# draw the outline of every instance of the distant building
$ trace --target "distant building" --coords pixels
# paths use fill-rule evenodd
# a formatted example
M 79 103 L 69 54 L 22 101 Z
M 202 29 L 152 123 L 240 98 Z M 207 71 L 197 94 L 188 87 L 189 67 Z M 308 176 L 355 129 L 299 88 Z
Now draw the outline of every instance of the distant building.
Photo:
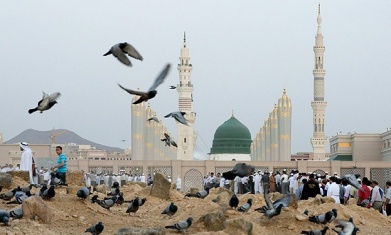
M 216 129 L 214 136 L 213 145 L 210 152 L 210 160 L 225 161 L 250 161 L 251 159 L 250 155 L 251 151 L 250 147 L 251 145 L 251 135 L 249 129 L 232 115 L 231 118 L 226 121 Z
M 338 134 L 334 136 L 329 139 L 330 143 L 330 156 L 329 161 L 334 161 L 391 161 L 391 129 L 387 129 L 387 131 L 383 133 L 379 134 L 362 134 L 358 133 L 350 134 Z

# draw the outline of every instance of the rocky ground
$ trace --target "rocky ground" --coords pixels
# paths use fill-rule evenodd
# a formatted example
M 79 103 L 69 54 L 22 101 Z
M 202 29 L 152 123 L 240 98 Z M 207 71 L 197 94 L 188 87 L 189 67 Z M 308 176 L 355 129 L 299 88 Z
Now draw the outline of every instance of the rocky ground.
M 308 221 L 302 214 L 305 209 L 310 210 L 310 215 L 323 213 L 335 207 L 338 211 L 338 219 L 347 219 L 352 217 L 356 225 L 360 229 L 359 234 L 369 235 L 374 234 L 391 234 L 391 220 L 372 209 L 361 208 L 353 204 L 345 206 L 335 204 L 324 198 L 317 198 L 295 203 L 288 208 L 284 208 L 280 215 L 269 220 L 261 214 L 253 210 L 266 204 L 262 195 L 247 194 L 239 196 L 240 204 L 245 203 L 249 197 L 253 199 L 253 205 L 249 212 L 244 214 L 228 208 L 227 203 L 230 193 L 224 189 L 213 189 L 205 199 L 191 198 L 184 198 L 183 194 L 171 189 L 169 201 L 150 196 L 150 188 L 134 184 L 122 186 L 121 190 L 124 194 L 125 200 L 131 200 L 136 196 L 147 197 L 147 202 L 139 210 L 135 216 L 126 214 L 127 204 L 112 207 L 110 211 L 104 209 L 97 204 L 92 204 L 89 200 L 79 200 L 74 193 L 67 193 L 67 187 L 56 188 L 56 196 L 49 201 L 45 201 L 51 215 L 51 221 L 46 224 L 39 218 L 24 218 L 11 221 L 9 226 L 0 225 L 0 234 L 14 235 L 25 234 L 33 235 L 37 234 L 60 235 L 83 234 L 86 228 L 100 221 L 104 223 L 105 227 L 102 234 L 118 234 L 117 231 L 122 228 L 137 227 L 149 228 L 170 225 L 182 220 L 186 220 L 190 216 L 194 218 L 193 225 L 188 229 L 187 234 L 261 234 L 285 235 L 292 234 L 300 234 L 302 230 L 320 229 L 322 226 Z M 179 206 L 178 212 L 171 218 L 161 213 L 172 200 Z M 17 177 L 13 177 L 12 184 L 9 188 L 3 188 L 3 192 L 21 185 L 26 186 L 27 182 Z M 5 201 L 0 200 L 0 209 L 11 210 L 17 205 L 7 205 Z M 163 234 L 181 234 L 175 231 L 163 229 Z M 336 225 L 333 221 L 329 226 L 332 228 Z M 101 198 L 104 194 L 94 192 Z M 326 234 L 337 234 L 329 230 Z M 272 199 L 279 197 L 281 195 L 275 194 Z M 75 189 L 80 186 L 68 186 Z M 217 202 L 211 202 L 217 198 Z M 37 190 L 33 188 L 33 193 Z

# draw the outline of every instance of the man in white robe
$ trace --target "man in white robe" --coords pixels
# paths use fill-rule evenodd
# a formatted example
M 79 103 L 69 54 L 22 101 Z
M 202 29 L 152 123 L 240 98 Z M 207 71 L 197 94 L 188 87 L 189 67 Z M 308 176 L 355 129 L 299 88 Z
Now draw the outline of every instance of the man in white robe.
M 26 142 L 21 142 L 19 143 L 20 147 L 20 150 L 23 151 L 21 157 L 20 166 L 20 170 L 23 171 L 29 171 L 29 174 L 30 184 L 35 184 L 33 178 L 33 172 L 32 165 L 33 161 L 32 152 L 30 148 L 28 147 L 28 143 Z
M 181 189 L 181 179 L 179 174 L 176 182 L 176 187 L 177 191 L 180 191 Z

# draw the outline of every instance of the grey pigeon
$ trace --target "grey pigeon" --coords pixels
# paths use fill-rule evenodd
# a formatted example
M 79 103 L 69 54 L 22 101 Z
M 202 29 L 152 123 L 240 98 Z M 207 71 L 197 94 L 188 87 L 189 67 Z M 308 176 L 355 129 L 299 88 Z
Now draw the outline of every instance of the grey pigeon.
M 151 122 L 149 121 L 154 121 L 158 123 L 159 123 L 159 121 L 157 117 L 155 116 L 153 117 L 152 117 L 146 120 L 148 121 Z
M 140 198 L 138 197 L 137 196 L 134 200 L 130 201 L 130 202 L 126 211 L 126 213 L 129 213 L 129 216 L 132 211 L 134 214 L 135 215 L 138 210 L 140 206 Z
M 76 194 L 78 198 L 85 199 L 91 194 L 90 191 L 91 190 L 87 187 L 82 187 L 82 188 L 78 190 Z
M 329 228 L 330 227 L 326 226 L 321 230 L 316 230 L 306 231 L 302 231 L 301 234 L 314 235 L 325 235 L 327 231 Z
M 186 233 L 186 231 L 192 224 L 193 219 L 194 218 L 190 217 L 185 221 L 181 221 L 175 224 L 169 226 L 165 226 L 165 228 L 175 229 L 182 232 L 182 233 Z
M 207 190 L 203 190 L 201 191 L 200 191 L 194 194 L 190 193 L 188 193 L 184 196 L 187 197 L 193 197 L 202 198 L 202 199 L 206 197 L 209 193 Z
M 14 219 L 19 219 L 23 217 L 23 213 L 22 206 L 19 206 L 19 207 L 13 210 L 12 209 L 9 213 L 11 218 L 12 217 Z
M 242 177 L 247 176 L 254 173 L 255 169 L 255 167 L 251 165 L 247 165 L 246 163 L 237 163 L 233 168 L 231 171 L 225 172 L 224 171 L 223 176 L 225 179 L 232 180 L 237 176 Z
M 7 191 L 5 192 L 0 194 L 0 199 L 8 201 L 12 199 L 14 196 L 17 190 L 17 188 L 14 189 L 9 191 Z
M 119 87 L 131 94 L 139 96 L 139 99 L 136 101 L 132 103 L 134 104 L 138 104 L 142 102 L 148 101 L 148 100 L 153 98 L 156 96 L 157 92 L 156 90 L 159 85 L 163 83 L 170 69 L 171 65 L 169 64 L 168 63 L 155 80 L 153 84 L 149 89 L 147 92 L 143 92 L 129 89 L 124 87 L 119 84 L 118 83 Z
M 265 190 L 264 195 L 265 200 L 266 204 L 266 207 L 262 207 L 260 211 L 262 213 L 270 219 L 275 216 L 279 215 L 280 214 L 282 209 L 284 206 L 284 204 L 282 203 L 280 203 L 276 206 L 272 203 L 270 198 L 268 194 L 268 190 Z
M 10 216 L 9 212 L 5 210 L 0 210 L 0 222 L 3 222 L 7 227 L 8 225 L 8 224 Z
M 229 205 L 231 208 L 235 208 L 235 209 L 237 208 L 239 204 L 239 200 L 237 196 L 235 195 L 237 194 L 233 194 L 229 201 Z
M 93 235 L 97 235 L 101 234 L 104 229 L 104 224 L 102 222 L 98 222 L 98 223 L 91 226 L 90 228 L 86 229 L 85 233 L 88 232 L 92 234 Z
M 348 174 L 344 176 L 343 175 L 342 179 L 345 178 L 348 180 L 349 184 L 350 184 L 357 189 L 362 190 L 362 187 L 360 183 L 359 183 L 355 174 Z
M 239 206 L 237 210 L 241 212 L 249 212 L 247 211 L 251 208 L 252 204 L 252 200 L 253 199 L 249 198 L 246 203 L 240 206 L 240 208 Z
M 50 96 L 44 92 L 43 91 L 43 96 L 41 100 L 38 102 L 38 106 L 36 108 L 30 109 L 28 110 L 29 114 L 30 114 L 36 111 L 40 111 L 40 113 L 41 113 L 46 110 L 48 110 L 57 103 L 57 99 L 61 94 L 58 92 L 56 92 L 50 95 Z
M 128 57 L 126 56 L 128 55 L 138 60 L 142 61 L 144 59 L 143 58 L 137 50 L 131 45 L 126 42 L 122 43 L 119 43 L 111 47 L 111 49 L 106 53 L 102 56 L 106 56 L 112 54 L 122 63 L 125 65 L 129 66 L 133 66 L 132 65 Z
M 27 191 L 26 193 L 22 191 L 17 191 L 15 194 L 15 201 L 11 201 L 6 203 L 7 204 L 22 204 L 22 200 L 23 201 L 29 197 L 30 195 L 31 197 L 31 195 L 30 191 Z
M 171 89 L 176 89 L 177 87 L 172 85 L 168 88 Z
M 43 193 L 46 192 L 44 191 L 48 189 L 46 184 L 42 185 L 42 186 L 39 191 L 38 194 L 40 197 L 43 197 Z
M 140 206 L 144 205 L 147 200 L 146 198 L 139 198 L 139 206 Z
M 96 203 L 100 205 L 102 207 L 108 210 L 110 210 L 111 207 L 114 206 L 117 199 L 117 196 L 113 196 L 112 198 L 100 200 L 99 198 L 98 200 L 98 195 L 94 195 L 91 199 L 91 200 L 92 203 Z
M 185 118 L 184 119 L 184 115 L 187 113 L 185 112 L 172 112 L 170 113 L 163 117 L 166 117 L 164 118 L 172 117 L 177 121 L 180 123 L 188 126 L 188 124 Z
M 294 194 L 287 194 L 285 195 L 279 199 L 272 203 L 274 208 L 276 209 L 280 206 L 278 205 L 282 205 L 281 209 L 285 207 L 289 207 L 290 204 L 295 201 L 296 195 Z M 270 209 L 268 205 L 258 208 L 254 210 L 257 211 L 261 213 L 265 213 Z M 270 201 L 270 198 L 269 199 Z M 308 214 L 308 211 L 307 212 Z
M 335 226 L 342 229 L 339 231 L 334 228 L 332 230 L 336 232 L 339 235 L 356 235 L 359 230 L 359 228 L 357 228 L 353 222 L 353 219 L 351 218 L 350 217 L 349 221 L 341 220 L 336 220 L 336 223 L 339 225 Z
M 174 203 L 175 202 L 171 202 L 161 214 L 166 214 L 170 216 L 171 217 L 177 212 L 178 208 Z
M 309 221 L 317 223 L 326 224 L 332 222 L 337 216 L 337 209 L 332 209 L 332 210 L 327 212 L 324 214 L 322 214 L 314 216 L 309 217 Z

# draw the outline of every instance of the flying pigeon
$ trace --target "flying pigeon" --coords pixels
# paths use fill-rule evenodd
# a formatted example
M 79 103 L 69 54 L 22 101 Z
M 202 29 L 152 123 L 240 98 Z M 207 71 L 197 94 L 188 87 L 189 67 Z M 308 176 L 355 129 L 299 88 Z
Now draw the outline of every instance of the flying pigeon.
M 316 230 L 306 231 L 302 231 L 301 234 L 314 235 L 325 235 L 327 231 L 329 228 L 330 227 L 326 226 L 321 230 Z
M 251 208 L 252 204 L 252 200 L 253 199 L 249 198 L 246 203 L 240 206 L 240 208 L 239 206 L 237 210 L 241 212 L 246 212 Z
M 91 194 L 90 189 L 87 187 L 82 187 L 82 188 L 78 190 L 76 194 L 78 198 L 85 199 Z
M 171 89 L 176 89 L 177 87 L 172 85 L 168 88 Z
M 309 221 L 313 222 L 318 223 L 324 224 L 332 222 L 337 216 L 337 211 L 336 209 L 332 209 L 332 210 L 327 212 L 324 214 L 322 214 L 314 216 L 309 217 Z
M 295 201 L 296 195 L 294 194 L 287 194 L 285 195 L 279 199 L 272 203 L 273 207 L 276 209 L 281 205 L 282 205 L 281 209 L 285 207 L 289 207 L 290 204 Z M 270 209 L 268 205 L 258 208 L 254 210 L 257 211 L 261 213 L 265 213 Z M 270 198 L 268 197 L 264 199 L 267 203 L 266 199 L 269 198 L 270 201 Z M 307 212 L 308 214 L 308 209 Z
M 237 176 L 242 177 L 247 176 L 254 173 L 255 169 L 255 167 L 251 165 L 247 165 L 246 163 L 237 163 L 233 168 L 231 171 L 225 172 L 224 171 L 223 176 L 225 179 L 232 180 Z
M 0 222 L 3 222 L 7 227 L 8 225 L 10 215 L 8 211 L 4 210 L 0 210 Z
M 134 200 L 130 201 L 130 202 L 126 211 L 126 213 L 129 213 L 129 216 L 132 211 L 134 214 L 135 215 L 139 208 L 140 204 L 139 205 L 140 199 L 141 198 L 137 197 Z
M 184 196 L 186 197 L 193 197 L 202 198 L 202 199 L 206 197 L 209 193 L 207 190 L 204 190 L 200 191 L 194 194 L 188 193 Z
M 51 198 L 55 197 L 56 192 L 55 192 L 54 188 L 56 187 L 53 185 L 50 186 L 50 187 L 45 190 L 42 194 L 42 198 L 46 200 L 50 200 Z
M 361 175 L 349 174 L 348 174 L 344 176 L 343 175 L 342 179 L 345 178 L 348 180 L 349 184 L 350 184 L 357 189 L 362 190 L 362 186 L 361 185 L 358 181 L 357 178 Z
M 235 208 L 235 210 L 238 206 L 239 202 L 238 196 L 237 198 L 236 194 L 233 194 L 229 201 L 229 205 L 231 208 Z
M 165 138 L 164 138 L 160 140 L 166 143 L 166 146 L 170 146 L 171 142 L 171 137 L 166 133 L 164 133 Z
M 175 229 L 182 232 L 182 233 L 186 233 L 186 231 L 192 224 L 193 219 L 194 218 L 190 217 L 185 221 L 181 221 L 173 225 L 167 226 L 164 227 L 166 228 Z
M 175 202 L 171 202 L 171 204 L 166 207 L 166 209 L 160 214 L 166 214 L 170 216 L 171 217 L 177 212 L 178 208 L 174 203 Z
M 143 60 L 143 58 L 135 48 L 131 45 L 126 42 L 122 43 L 119 43 L 111 47 L 111 49 L 106 53 L 102 56 L 106 56 L 112 54 L 121 62 L 125 65 L 130 66 L 131 68 L 132 65 L 130 61 L 126 55 L 130 55 L 129 56 L 141 61 Z
M 19 219 L 23 217 L 23 213 L 22 206 L 19 206 L 19 207 L 13 210 L 12 209 L 9 213 L 11 218 L 12 217 L 14 219 Z
M 357 228 L 353 222 L 353 219 L 351 218 L 350 217 L 349 221 L 341 220 L 336 220 L 336 223 L 339 225 L 335 226 L 341 228 L 341 230 L 339 231 L 334 228 L 332 230 L 336 232 L 339 235 L 356 235 L 359 230 L 359 228 Z
M 86 229 L 85 233 L 88 232 L 89 232 L 93 235 L 97 235 L 101 234 L 104 229 L 104 224 L 102 222 L 98 222 L 98 223 L 91 226 L 90 228 Z
M 183 124 L 188 126 L 188 124 L 185 118 L 184 119 L 184 115 L 187 113 L 185 112 L 172 112 L 170 113 L 163 117 L 166 117 L 164 118 L 172 117 L 177 121 Z
M 177 147 L 178 147 L 178 146 L 175 141 L 172 140 L 171 143 L 172 146 Z
M 149 121 L 154 121 L 158 123 L 159 123 L 159 121 L 157 117 L 155 116 L 153 117 L 152 117 L 146 120 Z
M 117 198 L 118 197 L 114 196 L 112 198 L 100 200 L 98 199 L 98 195 L 95 195 L 91 198 L 91 202 L 94 203 L 96 202 L 97 203 L 102 207 L 108 210 L 110 210 L 111 207 L 114 206 L 115 202 L 116 202 Z
M 147 101 L 150 99 L 154 98 L 156 96 L 157 92 L 156 90 L 159 85 L 163 83 L 170 69 L 171 65 L 169 64 L 168 63 L 155 80 L 153 84 L 149 89 L 147 92 L 144 92 L 132 90 L 124 87 L 119 84 L 118 84 L 120 88 L 121 88 L 129 93 L 133 95 L 138 95 L 139 97 L 140 98 L 136 101 L 132 103 L 134 104 L 138 104 L 142 102 Z
M 44 92 L 43 91 L 43 95 L 42 99 L 38 102 L 38 106 L 36 108 L 30 109 L 28 111 L 29 114 L 31 114 L 36 111 L 40 111 L 40 113 L 41 113 L 46 110 L 48 110 L 57 103 L 57 99 L 61 94 L 58 92 L 56 92 L 50 95 L 50 96 Z

